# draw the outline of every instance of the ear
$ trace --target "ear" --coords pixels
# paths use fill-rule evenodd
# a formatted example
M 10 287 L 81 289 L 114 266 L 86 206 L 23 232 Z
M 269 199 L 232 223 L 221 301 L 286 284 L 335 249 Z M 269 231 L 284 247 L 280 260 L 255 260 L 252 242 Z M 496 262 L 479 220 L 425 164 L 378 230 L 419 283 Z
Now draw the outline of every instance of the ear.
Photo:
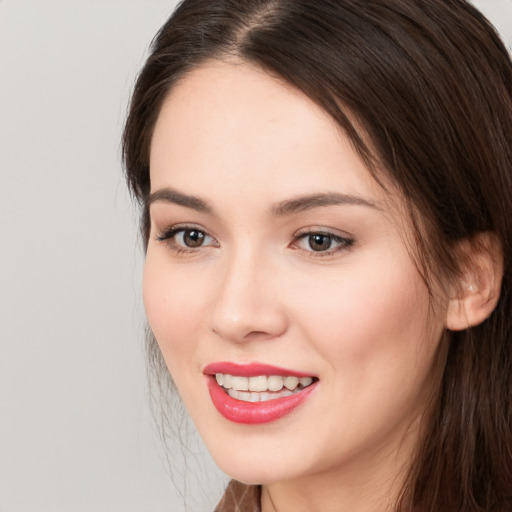
M 489 317 L 496 306 L 499 298 L 503 273 L 503 256 L 501 245 L 496 237 L 491 232 L 484 232 L 462 241 L 456 251 L 460 255 L 461 267 L 461 272 L 456 282 L 451 285 L 447 312 L 446 327 L 451 330 L 463 330 L 479 324 Z

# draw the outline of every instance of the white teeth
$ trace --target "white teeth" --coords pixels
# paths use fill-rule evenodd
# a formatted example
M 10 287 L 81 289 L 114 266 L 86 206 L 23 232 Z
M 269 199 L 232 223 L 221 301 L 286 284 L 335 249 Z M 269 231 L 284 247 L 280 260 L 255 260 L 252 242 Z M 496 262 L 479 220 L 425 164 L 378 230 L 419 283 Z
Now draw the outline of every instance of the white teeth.
M 268 378 L 268 390 L 276 392 L 276 391 L 280 391 L 283 387 L 283 377 L 279 376 L 271 376 L 269 377 Z
M 299 382 L 299 378 L 294 376 L 288 376 L 290 377 L 286 377 L 284 381 L 284 385 L 287 389 L 292 390 L 296 388 L 298 386 Z
M 244 401 L 251 402 L 259 402 L 261 399 L 260 393 L 254 392 L 239 391 L 234 389 L 229 389 L 228 394 L 233 398 Z
M 282 390 L 278 392 L 268 393 L 261 393 L 261 402 L 265 401 L 284 397 L 294 394 L 293 392 L 287 389 L 282 389 Z
M 278 392 L 269 393 L 265 392 L 258 392 L 240 391 L 233 389 L 228 389 L 228 395 L 235 399 L 247 402 L 262 402 L 276 399 L 291 395 L 294 393 L 287 389 L 282 390 Z
M 267 385 L 267 377 L 265 376 L 257 376 L 255 377 L 250 377 L 249 380 L 249 390 L 252 391 L 259 392 L 268 390 Z
M 231 388 L 232 386 L 232 375 L 228 374 L 223 374 L 223 382 L 222 386 L 227 389 Z M 216 376 L 218 375 L 220 374 L 216 374 Z
M 240 376 L 232 376 L 232 378 L 231 387 L 236 390 L 241 391 L 247 391 L 249 388 L 249 378 Z
M 257 402 L 261 401 L 261 397 L 260 393 L 256 392 L 251 392 L 250 395 L 250 402 Z
M 304 387 L 306 387 L 310 385 L 313 381 L 314 380 L 310 377 L 299 378 L 299 383 Z
M 243 394 L 243 400 L 250 401 L 256 401 L 263 400 L 264 392 L 268 391 L 272 392 L 271 398 L 275 398 L 279 397 L 281 391 L 286 392 L 298 391 L 303 388 L 309 386 L 313 381 L 313 377 L 280 376 L 276 375 L 266 376 L 265 375 L 249 377 L 237 376 L 226 374 L 216 373 L 215 377 L 218 384 L 229 391 L 231 396 L 238 395 Z M 235 395 L 231 395 L 232 390 Z

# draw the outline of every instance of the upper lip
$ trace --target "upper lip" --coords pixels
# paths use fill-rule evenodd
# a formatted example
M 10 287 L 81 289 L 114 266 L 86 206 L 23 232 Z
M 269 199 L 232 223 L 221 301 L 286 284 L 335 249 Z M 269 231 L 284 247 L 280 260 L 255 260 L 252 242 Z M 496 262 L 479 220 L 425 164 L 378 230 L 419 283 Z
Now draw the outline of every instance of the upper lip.
M 273 375 L 286 376 L 309 377 L 313 377 L 314 375 L 291 369 L 284 368 L 259 362 L 244 363 L 224 362 L 216 362 L 209 364 L 202 370 L 205 375 L 214 375 L 218 373 L 249 377 L 265 375 L 269 376 Z

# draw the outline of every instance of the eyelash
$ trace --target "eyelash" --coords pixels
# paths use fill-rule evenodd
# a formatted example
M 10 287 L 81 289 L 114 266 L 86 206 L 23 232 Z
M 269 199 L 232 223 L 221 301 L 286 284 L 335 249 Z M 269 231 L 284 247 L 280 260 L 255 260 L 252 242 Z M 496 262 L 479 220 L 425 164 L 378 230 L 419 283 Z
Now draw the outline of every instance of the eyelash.
M 320 258 L 332 256 L 339 252 L 349 250 L 353 245 L 355 241 L 353 237 L 349 236 L 341 236 L 328 231 L 319 229 L 317 230 L 311 229 L 296 233 L 291 246 L 307 253 L 310 258 Z M 218 242 L 202 228 L 194 225 L 177 225 L 169 228 L 156 237 L 157 241 L 161 242 L 165 242 L 176 255 L 184 255 L 196 252 L 198 249 L 213 246 L 218 248 Z M 185 235 L 186 231 L 199 233 L 202 237 L 210 239 L 216 243 L 206 245 L 202 244 L 195 247 L 188 247 L 176 244 L 176 236 L 181 233 Z M 314 251 L 311 246 L 311 237 L 327 237 L 330 245 L 338 244 L 333 250 L 330 246 L 327 250 Z M 298 246 L 301 241 L 310 239 L 309 246 L 311 250 L 306 249 Z

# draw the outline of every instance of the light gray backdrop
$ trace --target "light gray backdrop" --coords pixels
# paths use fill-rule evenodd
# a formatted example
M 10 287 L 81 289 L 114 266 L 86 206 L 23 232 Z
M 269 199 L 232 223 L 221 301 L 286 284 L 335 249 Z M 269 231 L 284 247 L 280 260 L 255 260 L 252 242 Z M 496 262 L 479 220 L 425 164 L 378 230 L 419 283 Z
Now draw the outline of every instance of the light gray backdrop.
M 142 63 L 150 39 L 176 4 L 169 0 L 0 0 L 0 475 L 0 512 L 184 512 L 185 506 L 165 470 L 161 446 L 147 407 L 142 339 L 143 314 L 140 295 L 141 251 L 136 238 L 137 224 L 135 212 L 126 193 L 119 162 L 119 139 L 129 94 L 136 72 Z M 477 2 L 511 43 L 512 39 L 512 0 L 481 0 Z M 188 491 L 193 512 L 209 511 L 217 500 L 223 484 L 215 474 L 213 486 L 202 493 L 193 485 Z M 197 464 L 208 474 L 213 470 L 207 456 L 202 456 Z

